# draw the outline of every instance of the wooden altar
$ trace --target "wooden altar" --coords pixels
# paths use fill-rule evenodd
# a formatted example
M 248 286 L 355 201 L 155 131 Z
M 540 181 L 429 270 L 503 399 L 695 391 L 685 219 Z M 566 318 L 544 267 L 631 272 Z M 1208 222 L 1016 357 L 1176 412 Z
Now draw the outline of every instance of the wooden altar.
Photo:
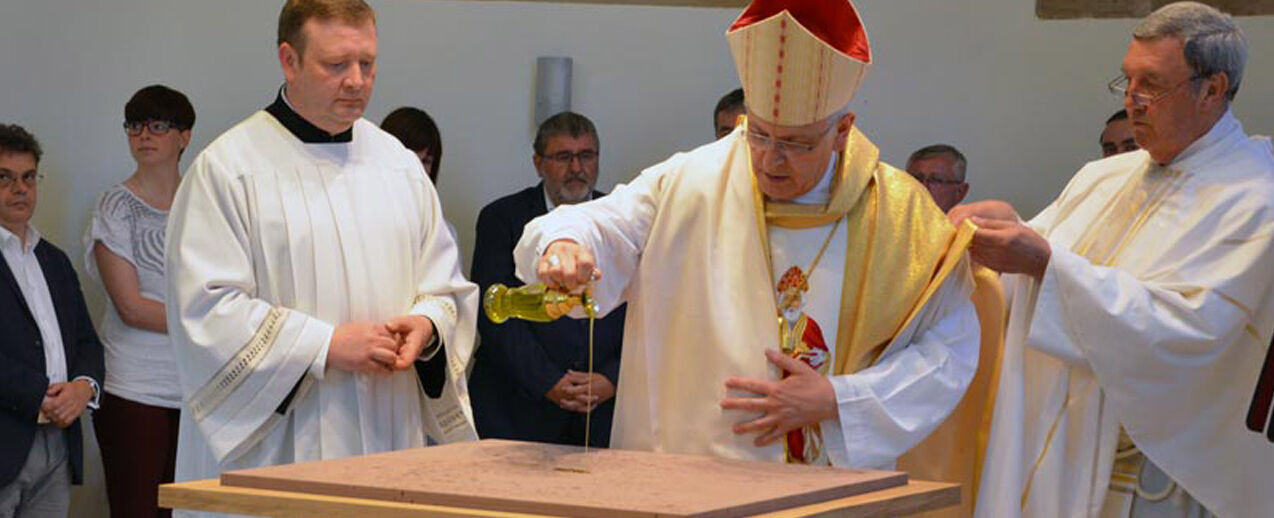
M 434 517 L 593 516 L 637 517 L 676 516 L 898 516 L 950 506 L 959 502 L 959 485 L 908 480 L 904 473 L 812 467 L 621 450 L 594 450 L 585 456 L 581 448 L 510 441 L 488 440 L 349 458 L 228 472 L 219 479 L 166 485 L 160 487 L 160 505 L 166 507 L 278 517 L 322 516 L 367 518 L 371 516 Z

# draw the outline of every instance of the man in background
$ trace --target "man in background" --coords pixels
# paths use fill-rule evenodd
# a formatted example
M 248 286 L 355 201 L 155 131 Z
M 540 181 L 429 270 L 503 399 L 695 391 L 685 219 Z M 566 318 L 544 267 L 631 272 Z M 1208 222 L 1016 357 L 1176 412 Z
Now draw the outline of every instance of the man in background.
M 37 170 L 42 152 L 36 139 L 19 125 L 0 125 L 0 315 L 0 418 L 0 517 L 63 518 L 70 506 L 70 484 L 81 484 L 84 471 L 81 417 L 87 407 L 96 409 L 104 373 L 103 350 L 91 322 L 72 263 L 60 249 L 43 239 L 30 222 L 36 208 L 40 175 Z
M 719 101 L 714 109 L 713 116 L 716 137 L 719 139 L 730 133 L 734 128 L 739 116 L 745 114 L 745 96 L 743 88 L 738 88 L 724 95 Z
M 969 186 L 966 180 L 967 159 L 956 147 L 944 144 L 936 144 L 919 149 L 912 153 L 907 162 L 906 169 L 908 173 L 925 186 L 944 213 L 960 203 L 968 193 Z
M 1121 109 L 1109 117 L 1099 139 L 1102 150 L 1102 157 L 1106 158 L 1114 155 L 1140 149 L 1134 137 L 1132 125 L 1126 109 Z
M 578 445 L 584 445 L 586 412 L 593 410 L 589 442 L 591 446 L 608 446 L 619 368 L 625 308 L 621 308 L 595 322 L 594 373 L 588 374 L 589 337 L 587 321 L 564 318 L 549 323 L 535 323 L 511 319 L 497 326 L 482 314 L 478 323 L 483 345 L 479 349 L 469 385 L 478 433 L 482 438 L 501 438 Z M 521 285 L 514 272 L 513 251 L 527 222 L 558 207 L 601 197 L 604 193 L 594 190 L 599 168 L 599 142 L 595 125 L 583 115 L 565 111 L 546 120 L 541 125 L 534 140 L 532 162 L 542 182 L 487 205 L 479 214 L 471 278 L 485 291 L 491 284 Z

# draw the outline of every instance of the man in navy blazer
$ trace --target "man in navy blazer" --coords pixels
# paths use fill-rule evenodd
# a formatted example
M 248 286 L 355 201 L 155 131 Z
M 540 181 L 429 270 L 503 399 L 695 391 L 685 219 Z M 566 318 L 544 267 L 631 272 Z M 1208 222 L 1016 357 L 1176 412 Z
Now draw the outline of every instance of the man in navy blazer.
M 72 263 L 62 251 L 43 239 L 29 223 L 36 207 L 40 146 L 31 134 L 17 125 L 0 125 L 0 252 L 0 389 L 0 517 L 65 517 L 69 508 L 69 485 L 81 483 L 83 473 L 81 416 L 87 407 L 95 408 L 104 368 L 102 347 L 92 326 Z
M 480 342 L 469 384 L 476 427 L 480 437 L 584 445 L 586 410 L 593 408 L 589 445 L 608 446 L 618 377 L 624 312 L 623 306 L 595 322 L 594 373 L 588 376 L 588 321 L 565 318 L 547 323 L 534 323 L 513 319 L 496 326 L 482 314 L 479 321 Z M 471 279 L 485 291 L 491 284 L 522 285 L 514 273 L 513 248 L 520 238 L 525 224 L 557 205 L 579 203 L 604 194 L 593 189 L 598 173 L 598 137 L 593 123 L 581 115 L 565 111 L 546 120 L 540 127 L 534 143 L 533 161 L 542 183 L 490 203 L 479 214 Z

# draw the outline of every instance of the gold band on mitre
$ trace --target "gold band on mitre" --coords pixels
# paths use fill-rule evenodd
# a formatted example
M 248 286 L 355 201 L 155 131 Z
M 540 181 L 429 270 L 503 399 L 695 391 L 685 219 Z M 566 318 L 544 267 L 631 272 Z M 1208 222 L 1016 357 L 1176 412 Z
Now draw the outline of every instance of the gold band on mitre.
M 851 101 L 870 67 L 871 57 L 867 37 L 856 10 L 848 0 L 755 0 L 740 16 L 726 34 L 735 62 L 750 113 L 768 122 L 782 126 L 802 126 L 826 119 Z

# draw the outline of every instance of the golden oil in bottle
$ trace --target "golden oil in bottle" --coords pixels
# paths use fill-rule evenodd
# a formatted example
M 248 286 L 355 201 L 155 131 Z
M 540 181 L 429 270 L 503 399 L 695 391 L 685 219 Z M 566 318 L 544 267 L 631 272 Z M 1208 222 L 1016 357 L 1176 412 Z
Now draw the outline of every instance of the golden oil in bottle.
M 590 297 L 590 289 L 580 294 L 572 294 L 548 288 L 544 283 L 538 283 L 512 288 L 498 283 L 490 286 L 486 291 L 483 302 L 484 311 L 489 319 L 496 324 L 502 323 L 510 318 L 515 318 L 537 322 L 550 322 L 564 316 L 577 306 L 582 306 L 586 314 L 591 317 L 596 316 L 598 308 L 596 302 Z

